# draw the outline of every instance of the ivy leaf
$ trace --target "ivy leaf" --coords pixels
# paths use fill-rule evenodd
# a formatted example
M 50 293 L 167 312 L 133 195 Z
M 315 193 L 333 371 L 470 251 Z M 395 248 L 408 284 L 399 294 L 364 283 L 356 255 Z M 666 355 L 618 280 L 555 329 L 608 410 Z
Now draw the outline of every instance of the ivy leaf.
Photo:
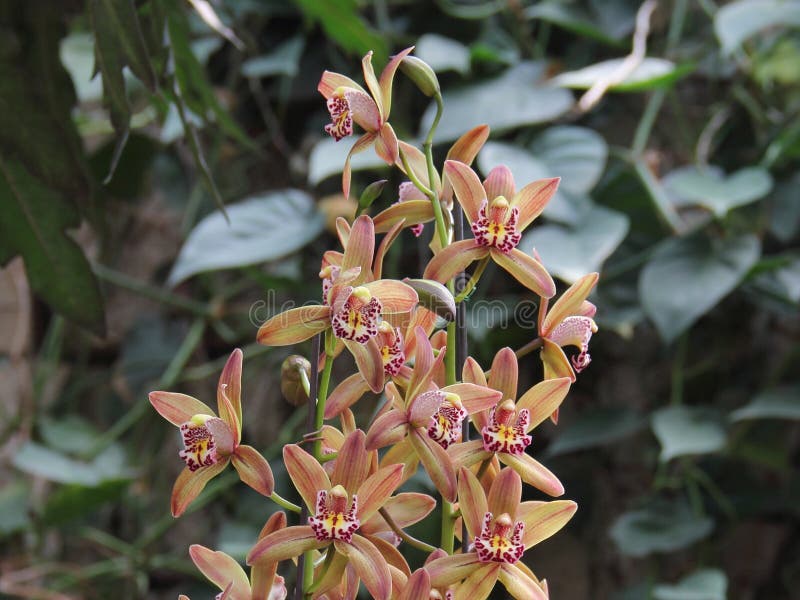
M 760 242 L 755 236 L 749 235 L 720 240 L 697 234 L 689 237 L 673 239 L 661 246 L 642 270 L 639 281 L 639 293 L 645 313 L 653 320 L 663 340 L 668 343 L 676 338 L 738 286 L 760 255 Z
M 754 202 L 769 193 L 772 188 L 772 179 L 768 171 L 760 167 L 747 167 L 727 176 L 718 167 L 710 167 L 703 170 L 691 166 L 677 169 L 664 176 L 662 183 L 666 192 L 676 205 L 701 205 L 713 212 L 717 218 L 723 218 L 731 209 Z

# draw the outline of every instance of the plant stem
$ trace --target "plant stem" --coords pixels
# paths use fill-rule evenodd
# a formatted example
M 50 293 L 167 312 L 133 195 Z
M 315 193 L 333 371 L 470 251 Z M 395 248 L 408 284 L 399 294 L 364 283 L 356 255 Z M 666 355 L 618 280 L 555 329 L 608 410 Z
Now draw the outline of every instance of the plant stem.
M 516 358 L 521 358 L 542 347 L 543 343 L 543 339 L 540 337 L 538 337 L 533 340 L 520 348 L 515 352 Z
M 384 507 L 379 508 L 379 512 L 394 533 L 400 537 L 404 541 L 413 547 L 427 553 L 430 553 L 436 550 L 436 548 L 428 544 L 409 535 L 398 526 Z
M 455 303 L 461 303 L 471 294 L 489 263 L 489 257 L 487 256 L 480 260 L 475 270 L 464 288 L 455 298 Z
M 285 499 L 275 492 L 273 490 L 273 494 L 270 497 L 271 500 L 280 506 L 292 512 L 299 514 L 302 510 L 300 506 L 295 504 L 290 501 Z

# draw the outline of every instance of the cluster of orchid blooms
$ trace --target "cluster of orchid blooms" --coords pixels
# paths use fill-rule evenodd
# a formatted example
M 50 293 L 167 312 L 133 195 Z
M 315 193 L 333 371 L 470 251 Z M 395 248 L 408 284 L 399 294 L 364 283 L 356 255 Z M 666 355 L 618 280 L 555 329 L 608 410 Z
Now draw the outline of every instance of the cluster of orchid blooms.
M 586 300 L 597 281 L 597 273 L 580 278 L 551 305 L 557 287 L 539 259 L 518 249 L 523 230 L 540 214 L 558 186 L 558 179 L 537 180 L 517 191 L 509 168 L 498 166 L 482 182 L 470 165 L 490 133 L 484 125 L 467 132 L 449 150 L 442 174 L 433 169 L 430 153 L 398 140 L 389 122 L 393 78 L 400 66 L 431 96 L 439 92 L 431 70 L 405 50 L 395 56 L 377 79 L 368 53 L 362 63 L 367 90 L 343 75 L 325 71 L 318 88 L 326 99 L 332 121 L 325 130 L 337 140 L 353 134 L 353 122 L 366 131 L 347 156 L 343 179 L 344 194 L 350 194 L 350 156 L 371 146 L 384 161 L 399 168 L 411 180 L 401 185 L 398 201 L 372 218 L 362 214 L 351 222 L 339 217 L 336 228 L 343 251 L 326 251 L 320 271 L 322 304 L 295 308 L 275 316 L 259 327 L 257 341 L 268 346 L 288 346 L 320 335 L 321 355 L 312 357 L 318 380 L 306 385 L 315 392 L 316 430 L 301 443 L 284 446 L 283 463 L 305 507 L 300 507 L 278 495 L 269 463 L 254 447 L 242 444 L 241 351 L 235 349 L 223 370 L 217 390 L 218 415 L 201 401 L 183 394 L 159 391 L 149 394 L 156 411 L 180 429 L 185 448 L 179 454 L 187 465 L 175 483 L 171 504 L 173 516 L 180 516 L 214 476 L 231 462 L 243 482 L 297 516 L 301 523 L 290 527 L 283 511 L 273 513 L 247 556 L 250 577 L 232 556 L 194 544 L 189 554 L 202 573 L 221 590 L 218 600 L 285 599 L 288 593 L 278 566 L 301 557 L 295 598 L 355 599 L 361 584 L 378 600 L 462 599 L 483 600 L 499 582 L 518 600 L 548 599 L 547 581 L 538 579 L 522 559 L 525 550 L 561 529 L 578 507 L 569 500 L 522 501 L 523 482 L 554 498 L 565 492 L 557 477 L 528 453 L 532 429 L 549 418 L 556 422 L 559 408 L 577 374 L 589 364 L 588 341 L 595 330 L 594 306 Z M 471 356 L 457 366 L 454 357 L 455 322 L 444 327 L 432 299 L 462 311 L 469 294 L 453 294 L 453 279 L 474 263 L 472 286 L 491 260 L 540 298 L 537 338 L 529 347 L 540 349 L 544 380 L 525 391 L 518 390 L 518 355 L 509 348 L 500 349 L 486 372 Z M 433 255 L 421 279 L 383 279 L 383 259 L 404 228 L 419 236 L 424 223 L 434 221 Z M 442 537 L 435 545 L 413 538 L 404 530 L 430 515 L 439 505 Z M 386 397 L 365 430 L 358 427 L 351 406 L 371 392 Z M 346 348 L 358 369 L 328 393 L 333 361 Z M 422 467 L 441 498 L 399 490 Z M 472 238 L 453 241 L 454 195 L 472 229 Z M 413 571 L 402 552 L 409 545 L 428 552 L 426 563 Z M 579 349 L 570 364 L 563 347 Z M 468 441 L 470 422 L 477 436 Z

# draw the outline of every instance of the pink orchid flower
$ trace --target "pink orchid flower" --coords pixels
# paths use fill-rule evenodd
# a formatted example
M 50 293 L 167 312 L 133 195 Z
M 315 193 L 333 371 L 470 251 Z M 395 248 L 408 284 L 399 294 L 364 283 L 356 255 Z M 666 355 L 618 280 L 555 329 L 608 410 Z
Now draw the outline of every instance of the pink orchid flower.
M 172 491 L 171 508 L 173 516 L 179 517 L 200 493 L 211 479 L 223 471 L 228 464 L 232 462 L 242 481 L 263 495 L 270 496 L 274 488 L 273 474 L 268 463 L 259 452 L 252 447 L 241 443 L 242 414 L 241 397 L 242 352 L 237 348 L 231 355 L 222 372 L 217 389 L 218 417 L 214 411 L 198 399 L 184 394 L 161 391 L 154 391 L 149 394 L 149 400 L 158 413 L 168 421 L 180 429 L 184 445 L 179 454 L 187 465 L 176 480 Z

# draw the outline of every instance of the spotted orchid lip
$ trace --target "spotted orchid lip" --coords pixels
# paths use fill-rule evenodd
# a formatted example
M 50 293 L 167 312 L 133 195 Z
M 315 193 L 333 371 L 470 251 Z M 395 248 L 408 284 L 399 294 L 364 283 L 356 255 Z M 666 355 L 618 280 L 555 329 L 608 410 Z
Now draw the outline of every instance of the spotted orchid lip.
M 194 472 L 203 467 L 210 466 L 219 462 L 219 458 L 214 437 L 209 429 L 205 424 L 206 421 L 196 417 L 180 425 L 180 430 L 184 445 L 184 449 L 179 452 L 179 456 L 186 464 L 190 471 Z
M 491 411 L 489 423 L 481 429 L 484 450 L 488 452 L 499 452 L 517 456 L 523 454 L 532 441 L 532 437 L 525 433 L 530 420 L 530 414 L 527 409 L 523 409 L 516 413 L 515 409 L 509 409 L 501 405 Z M 516 421 L 512 423 L 515 413 Z
M 378 298 L 371 296 L 366 288 L 354 288 L 340 309 L 331 317 L 331 323 L 334 334 L 337 338 L 351 340 L 361 344 L 364 344 L 378 333 L 383 306 Z
M 308 518 L 308 522 L 316 537 L 319 541 L 334 540 L 338 539 L 347 542 L 351 542 L 353 533 L 362 525 L 357 517 L 358 505 L 357 495 L 353 495 L 349 510 L 347 506 L 347 493 L 342 486 L 338 485 L 329 491 L 320 490 L 317 495 L 315 515 Z
M 492 200 L 491 204 L 485 199 L 478 210 L 478 218 L 470 225 L 476 241 L 479 245 L 487 247 L 494 247 L 506 254 L 518 246 L 521 240 L 521 233 L 516 229 L 519 217 L 519 211 L 517 207 L 510 208 L 506 199 L 501 196 Z
M 493 562 L 513 564 L 519 561 L 523 554 L 525 548 L 523 543 L 524 523 L 520 521 L 514 522 L 508 514 L 504 513 L 495 518 L 491 512 L 485 512 L 482 531 L 474 540 L 473 547 L 481 562 Z

